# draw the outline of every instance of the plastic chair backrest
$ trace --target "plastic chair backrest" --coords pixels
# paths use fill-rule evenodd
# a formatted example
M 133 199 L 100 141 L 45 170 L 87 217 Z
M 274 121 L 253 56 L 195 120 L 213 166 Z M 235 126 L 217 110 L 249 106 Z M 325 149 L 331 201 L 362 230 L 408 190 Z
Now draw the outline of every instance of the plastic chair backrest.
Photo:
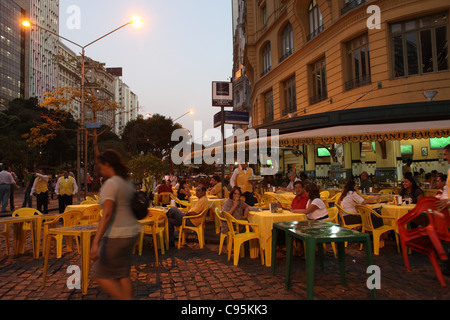
M 62 213 L 59 217 L 63 219 L 63 226 L 66 227 L 77 225 L 82 216 L 82 212 L 81 212 L 77 210 L 73 210 L 69 211 Z
M 441 211 L 433 210 L 432 213 L 431 218 L 432 218 L 430 222 L 433 226 L 436 231 L 436 232 L 440 239 L 445 241 L 446 242 L 450 242 L 450 233 L 449 229 L 450 223 L 450 214 L 447 208 Z
M 330 207 L 332 208 L 327 208 L 328 216 L 328 218 L 324 220 L 327 220 L 337 224 L 339 224 L 339 219 L 338 217 L 339 211 L 337 207 Z
M 375 212 L 371 209 L 365 206 L 360 206 L 360 205 L 356 207 L 356 208 L 361 217 L 364 230 L 369 231 L 373 231 L 374 229 L 371 217 L 371 214 Z
M 216 207 L 215 209 L 215 213 L 219 220 L 224 221 L 222 222 L 227 222 L 226 218 L 224 218 L 221 214 L 220 209 Z
M 82 211 L 82 219 L 85 219 L 89 221 L 90 222 L 96 222 L 99 220 L 100 216 L 101 206 L 99 205 L 94 205 L 86 208 Z
M 335 206 L 338 210 L 338 215 L 341 222 L 344 227 L 346 227 L 348 226 L 345 222 L 343 213 L 349 214 L 360 215 L 359 213 L 350 213 L 343 209 L 340 205 L 340 204 L 335 203 L 334 208 Z M 362 224 L 358 224 L 356 225 L 360 225 Z
M 161 204 L 169 204 L 171 199 L 171 196 L 173 196 L 173 193 L 169 192 L 162 192 L 158 194 L 158 197 L 161 197 Z
M 95 201 L 89 200 L 85 200 L 80 203 L 81 205 L 90 204 L 98 204 L 98 202 L 94 200 Z
M 228 230 L 230 237 L 234 238 L 236 229 L 239 230 L 239 228 L 235 228 L 234 223 L 238 222 L 237 221 L 231 214 L 225 211 L 222 211 L 222 213 L 225 218 L 227 222 L 228 228 Z
M 323 197 L 327 198 L 325 199 L 329 198 L 330 193 L 328 192 L 330 191 L 321 191 L 320 194 L 321 199 Z
M 39 210 L 32 208 L 20 208 L 16 210 L 12 213 L 13 218 L 14 217 L 20 217 L 38 215 L 42 215 L 42 214 Z
M 406 214 L 400 218 L 398 219 L 397 224 L 399 226 L 404 226 L 411 221 L 423 213 L 428 211 L 428 209 L 435 210 L 436 210 L 435 201 L 436 203 L 437 199 L 433 197 L 423 197 L 423 198 L 419 200 L 415 207 Z

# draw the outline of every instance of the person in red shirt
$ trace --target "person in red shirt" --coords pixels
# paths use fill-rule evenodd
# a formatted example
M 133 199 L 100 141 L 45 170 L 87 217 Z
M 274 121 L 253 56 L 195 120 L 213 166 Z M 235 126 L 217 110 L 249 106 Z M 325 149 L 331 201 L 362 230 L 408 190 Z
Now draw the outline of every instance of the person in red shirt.
M 306 209 L 308 198 L 305 193 L 303 183 L 302 181 L 295 181 L 294 184 L 294 191 L 296 195 L 296 196 L 293 200 L 288 210 L 294 213 L 300 213 L 296 210 Z

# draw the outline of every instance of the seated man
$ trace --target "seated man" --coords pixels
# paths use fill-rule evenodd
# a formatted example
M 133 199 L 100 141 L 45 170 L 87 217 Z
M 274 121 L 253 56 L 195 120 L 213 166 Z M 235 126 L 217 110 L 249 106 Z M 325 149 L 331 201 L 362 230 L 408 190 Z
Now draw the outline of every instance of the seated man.
M 217 196 L 218 197 L 222 197 L 222 184 L 220 180 L 220 177 L 216 175 L 214 175 L 211 180 L 211 182 L 212 186 L 208 189 L 208 193 L 211 195 Z
M 288 210 L 297 214 L 298 210 L 305 209 L 307 205 L 308 199 L 307 195 L 305 193 L 303 183 L 302 181 L 295 181 L 294 184 L 294 191 L 296 195 L 288 209 Z
M 438 176 L 436 178 L 436 185 L 439 190 L 438 190 L 436 194 L 436 198 L 441 199 L 448 199 L 449 195 L 449 193 L 447 183 L 447 175 L 443 174 L 438 174 Z
M 206 196 L 206 187 L 201 185 L 196 187 L 196 196 L 199 198 L 195 205 L 191 208 L 189 212 L 185 213 L 181 212 L 177 207 L 172 207 L 167 213 L 168 220 L 169 224 L 169 246 L 174 247 L 174 226 L 181 226 L 183 217 L 193 215 L 198 215 L 211 205 L 210 204 Z M 200 225 L 202 218 L 196 218 L 194 219 L 187 219 L 186 224 L 189 226 L 196 226 Z
M 287 176 L 288 176 L 289 183 L 288 184 L 286 187 L 287 188 L 278 188 L 284 191 L 294 191 L 294 184 L 295 182 L 301 180 L 297 178 L 295 173 L 293 172 L 289 172 Z

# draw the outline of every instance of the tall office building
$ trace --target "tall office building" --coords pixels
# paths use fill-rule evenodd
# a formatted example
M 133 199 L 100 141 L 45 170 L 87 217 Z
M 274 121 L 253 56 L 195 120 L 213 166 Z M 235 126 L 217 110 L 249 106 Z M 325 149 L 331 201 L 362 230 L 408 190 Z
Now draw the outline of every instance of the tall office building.
M 52 91 L 58 87 L 58 65 L 53 56 L 58 55 L 59 41 L 58 37 L 36 27 L 25 30 L 25 88 L 24 92 L 25 98 L 37 97 L 39 102 L 42 102 L 46 92 Z M 58 34 L 59 32 L 59 0 L 15 0 L 25 11 L 25 17 L 34 24 Z
M 19 5 L 12 0 L 0 0 L 0 110 L 5 109 L 9 101 L 18 98 L 22 98 L 24 94 L 24 36 L 19 23 L 23 15 L 23 11 Z
M 117 135 L 121 135 L 127 123 L 132 120 L 137 119 L 139 106 L 138 96 L 133 92 L 132 92 L 127 84 L 122 81 L 121 77 L 121 73 L 117 74 L 116 70 L 122 68 L 107 68 L 108 72 L 112 72 L 115 76 L 114 85 L 114 92 L 115 100 L 118 104 L 119 108 L 116 113 L 115 118 L 115 124 L 113 130 Z

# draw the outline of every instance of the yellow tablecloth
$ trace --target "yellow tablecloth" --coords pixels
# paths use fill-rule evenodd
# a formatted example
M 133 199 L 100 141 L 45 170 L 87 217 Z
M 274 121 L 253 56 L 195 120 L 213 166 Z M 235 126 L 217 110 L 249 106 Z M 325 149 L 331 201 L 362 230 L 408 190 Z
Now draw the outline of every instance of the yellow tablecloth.
M 424 196 L 429 197 L 435 197 L 438 190 L 439 189 L 422 189 L 424 193 Z
M 381 215 L 385 216 L 394 217 L 395 219 L 395 224 L 397 224 L 397 221 L 399 219 L 415 207 L 415 204 L 406 205 L 402 205 L 398 206 L 399 205 L 382 204 L 381 211 Z M 398 233 L 397 225 L 395 227 L 395 231 Z M 387 223 L 387 221 L 384 222 Z M 374 208 L 376 207 L 375 205 Z
M 259 228 L 261 244 L 263 250 L 265 255 L 265 262 L 266 266 L 271 267 L 272 242 L 272 233 L 273 223 L 277 222 L 288 221 L 298 221 L 307 220 L 306 214 L 301 214 L 293 213 L 287 210 L 283 210 L 283 213 L 273 213 L 268 210 L 264 210 L 259 212 L 255 211 L 250 211 L 248 219 L 249 222 L 258 224 Z
M 263 196 L 265 203 L 268 203 L 278 201 L 284 205 L 290 205 L 295 197 L 295 194 L 291 192 L 265 192 Z

